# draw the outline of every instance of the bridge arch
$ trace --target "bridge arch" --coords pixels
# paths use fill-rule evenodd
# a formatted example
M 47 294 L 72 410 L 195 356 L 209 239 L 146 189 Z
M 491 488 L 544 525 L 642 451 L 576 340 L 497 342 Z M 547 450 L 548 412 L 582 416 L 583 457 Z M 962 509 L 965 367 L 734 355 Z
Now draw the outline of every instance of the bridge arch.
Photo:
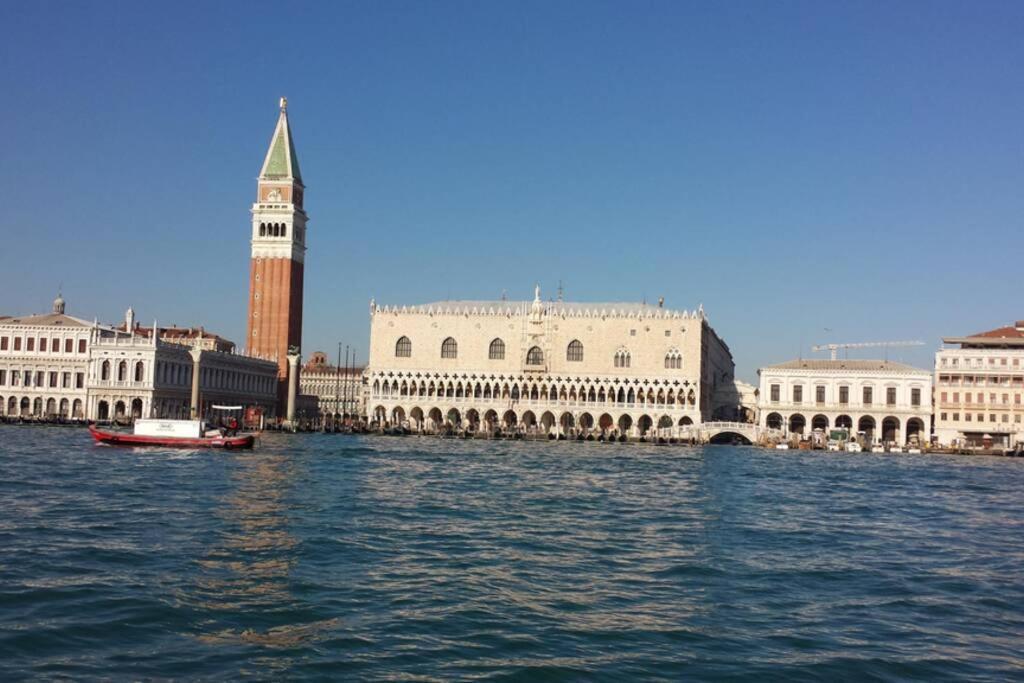
M 747 436 L 736 431 L 723 430 L 710 437 L 708 443 L 716 445 L 732 445 L 738 443 L 745 445 L 752 445 L 752 441 Z

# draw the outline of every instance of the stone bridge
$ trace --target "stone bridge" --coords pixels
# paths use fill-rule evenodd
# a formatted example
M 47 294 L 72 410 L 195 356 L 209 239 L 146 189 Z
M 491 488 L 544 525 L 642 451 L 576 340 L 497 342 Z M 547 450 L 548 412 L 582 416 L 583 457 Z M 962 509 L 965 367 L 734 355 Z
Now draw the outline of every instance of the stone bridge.
M 708 422 L 679 428 L 679 437 L 686 439 L 694 439 L 703 443 L 728 443 L 737 437 L 751 444 L 758 444 L 770 439 L 782 440 L 784 436 L 782 430 L 768 428 L 749 423 L 717 421 L 719 422 Z

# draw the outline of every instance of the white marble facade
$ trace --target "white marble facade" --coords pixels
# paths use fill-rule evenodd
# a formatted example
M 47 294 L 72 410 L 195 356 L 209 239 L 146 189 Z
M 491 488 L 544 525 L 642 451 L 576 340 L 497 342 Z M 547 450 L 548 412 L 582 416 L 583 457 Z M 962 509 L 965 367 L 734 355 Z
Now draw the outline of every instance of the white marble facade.
M 898 363 L 879 360 L 796 360 L 759 369 L 759 424 L 763 427 L 782 429 L 788 433 L 809 434 L 815 429 L 845 428 L 854 433 L 862 432 L 869 441 L 903 444 L 909 441 L 925 442 L 929 439 L 931 419 L 931 375 L 929 371 Z
M 733 382 L 734 364 L 728 348 L 711 327 L 702 309 L 685 311 L 638 303 L 574 303 L 542 300 L 537 289 L 533 301 L 449 301 L 413 306 L 381 306 L 371 302 L 371 345 L 366 384 L 366 405 L 371 422 L 428 430 L 443 428 L 510 429 L 556 433 L 604 433 L 639 437 L 653 429 L 672 430 L 711 419 L 712 397 L 719 385 Z

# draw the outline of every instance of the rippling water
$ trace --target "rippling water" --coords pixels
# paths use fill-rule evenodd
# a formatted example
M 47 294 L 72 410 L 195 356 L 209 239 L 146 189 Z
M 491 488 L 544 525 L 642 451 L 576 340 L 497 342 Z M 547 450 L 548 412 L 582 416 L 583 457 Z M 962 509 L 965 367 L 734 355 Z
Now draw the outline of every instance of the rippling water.
M 781 453 L 730 447 L 693 448 L 611 444 L 471 442 L 389 437 L 269 436 L 254 453 L 173 452 L 93 446 L 83 430 L 0 426 L 0 678 L 241 678 L 617 680 L 632 679 L 1003 679 L 1024 677 L 1024 461 L 988 458 Z

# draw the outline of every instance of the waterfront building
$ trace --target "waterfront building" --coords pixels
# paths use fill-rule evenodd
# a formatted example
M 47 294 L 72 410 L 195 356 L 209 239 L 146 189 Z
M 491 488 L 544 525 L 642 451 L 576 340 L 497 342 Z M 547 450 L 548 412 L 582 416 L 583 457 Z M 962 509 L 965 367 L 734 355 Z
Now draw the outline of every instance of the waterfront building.
M 306 225 L 308 218 L 304 209 L 304 187 L 288 119 L 286 98 L 281 98 L 279 118 L 259 175 L 257 199 L 252 206 L 250 280 L 246 347 L 250 355 L 272 359 L 278 364 L 278 399 L 283 406 L 287 390 L 288 358 L 289 350 L 301 348 Z
M 165 340 L 159 327 L 144 328 L 134 325 L 131 310 L 122 328 L 94 328 L 90 343 L 87 413 L 90 419 L 159 418 L 187 419 L 191 417 L 192 379 L 197 367 L 199 372 L 198 416 L 209 417 L 211 405 L 218 404 L 258 407 L 267 415 L 274 414 L 277 406 L 278 370 L 275 362 L 220 350 L 216 346 L 234 345 L 212 334 L 222 342 L 209 343 L 198 332 L 194 345 L 185 345 L 175 332 L 170 335 L 173 341 Z
M 1024 441 L 1024 406 L 1021 399 L 1024 394 L 1024 320 L 1015 324 L 963 337 L 943 338 L 943 346 L 935 355 L 935 435 L 941 445 L 996 446 L 1011 447 Z
M 532 301 L 449 301 L 413 306 L 380 306 L 371 301 L 371 346 L 366 380 L 371 421 L 428 430 L 443 428 L 514 429 L 555 433 L 603 432 L 637 437 L 657 428 L 670 431 L 710 419 L 716 388 L 733 381 L 734 365 L 730 350 L 710 326 L 702 307 L 695 311 L 669 310 L 660 304 L 542 302 L 538 288 Z
M 344 419 L 353 416 L 357 418 L 365 414 L 364 404 L 363 379 L 364 367 L 340 367 L 328 363 L 326 354 L 318 351 L 311 354 L 310 359 L 301 369 L 299 381 L 299 407 L 300 416 L 305 418 L 316 417 L 323 421 Z
M 810 434 L 813 429 L 846 428 L 853 434 L 863 432 L 868 441 L 901 444 L 914 441 L 927 443 L 930 431 L 932 378 L 930 372 L 904 364 L 880 360 L 795 360 L 759 369 L 759 424 L 763 427 L 785 430 L 792 434 Z
M 0 318 L 0 415 L 13 417 L 66 418 L 84 418 L 87 395 L 86 377 L 91 346 L 91 336 L 96 324 L 65 314 L 65 300 L 58 295 L 49 314 Z

